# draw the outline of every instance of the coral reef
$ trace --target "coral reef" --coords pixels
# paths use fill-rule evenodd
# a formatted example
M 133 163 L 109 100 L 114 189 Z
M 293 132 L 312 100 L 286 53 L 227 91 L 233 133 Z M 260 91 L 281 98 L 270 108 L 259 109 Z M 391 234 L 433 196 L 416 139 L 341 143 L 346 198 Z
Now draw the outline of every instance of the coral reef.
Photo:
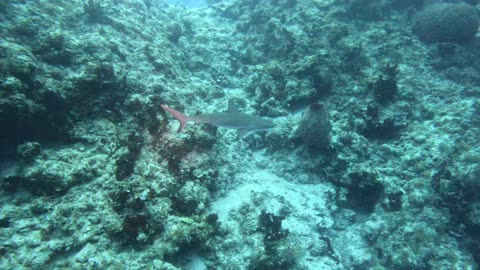
M 475 269 L 479 267 L 480 178 L 480 90 L 477 1 L 367 0 L 254 0 L 208 1 L 209 6 L 189 8 L 190 1 L 178 1 L 174 4 L 148 0 L 125 0 L 19 1 L 0 1 L 0 269 L 240 269 Z M 251 132 L 238 140 L 236 130 L 199 123 L 187 125 L 182 133 L 176 133 L 178 126 L 160 107 L 166 103 L 190 116 L 222 111 L 230 99 L 245 109 L 244 113 L 271 119 L 276 126 L 266 131 Z

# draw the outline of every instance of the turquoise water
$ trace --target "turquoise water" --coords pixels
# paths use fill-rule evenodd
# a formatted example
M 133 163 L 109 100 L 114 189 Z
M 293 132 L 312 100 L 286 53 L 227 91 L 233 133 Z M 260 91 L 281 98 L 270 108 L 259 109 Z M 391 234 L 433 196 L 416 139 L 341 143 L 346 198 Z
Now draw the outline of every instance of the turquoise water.
M 479 269 L 480 259 L 480 62 L 479 7 L 476 1 L 398 1 L 272 0 L 184 1 L 125 0 L 85 1 L 81 0 L 23 1 L 3 0 L 0 9 L 0 269 L 246 269 L 271 270 L 292 269 Z

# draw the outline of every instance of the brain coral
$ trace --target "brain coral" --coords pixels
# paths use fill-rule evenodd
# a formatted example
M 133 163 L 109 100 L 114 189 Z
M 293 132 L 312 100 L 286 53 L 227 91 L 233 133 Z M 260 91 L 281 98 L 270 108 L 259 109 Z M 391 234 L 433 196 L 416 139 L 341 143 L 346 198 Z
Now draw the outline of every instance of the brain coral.
M 437 4 L 426 8 L 425 10 L 417 15 L 414 27 L 415 32 L 421 40 L 429 43 L 442 42 L 451 42 L 462 43 L 473 39 L 479 27 L 479 16 L 475 7 L 465 4 Z

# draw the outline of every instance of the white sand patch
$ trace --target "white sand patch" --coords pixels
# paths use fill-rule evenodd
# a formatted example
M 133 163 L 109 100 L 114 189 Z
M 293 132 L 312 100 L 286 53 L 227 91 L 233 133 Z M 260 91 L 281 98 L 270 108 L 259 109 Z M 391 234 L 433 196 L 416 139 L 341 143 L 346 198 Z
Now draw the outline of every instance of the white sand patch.
M 254 235 L 243 235 L 242 232 L 250 232 L 255 230 L 259 214 L 263 209 L 267 212 L 286 216 L 282 223 L 282 228 L 288 229 L 290 233 L 287 238 L 296 248 L 300 248 L 305 251 L 312 243 L 318 240 L 317 224 L 321 224 L 323 228 L 332 226 L 333 221 L 327 208 L 327 195 L 334 192 L 328 183 L 312 184 L 293 184 L 272 172 L 263 170 L 258 170 L 250 173 L 242 173 L 237 175 L 235 181 L 239 183 L 238 187 L 230 191 L 228 195 L 213 202 L 211 206 L 212 212 L 218 214 L 220 223 L 230 232 L 228 239 L 241 239 L 251 241 L 261 241 L 259 237 L 255 239 Z M 309 269 L 331 269 L 331 261 L 326 257 L 308 257 Z M 248 216 L 238 214 L 247 204 L 253 210 Z M 243 254 L 237 253 L 240 257 L 256 251 L 242 249 Z

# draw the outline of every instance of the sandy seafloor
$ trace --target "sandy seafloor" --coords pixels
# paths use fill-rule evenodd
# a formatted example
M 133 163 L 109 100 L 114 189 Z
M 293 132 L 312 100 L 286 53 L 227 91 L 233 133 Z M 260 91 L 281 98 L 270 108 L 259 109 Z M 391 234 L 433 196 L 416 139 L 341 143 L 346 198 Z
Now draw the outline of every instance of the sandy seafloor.
M 480 36 L 463 43 L 450 42 L 424 43 L 412 30 L 414 18 L 421 9 L 412 1 L 344 1 L 322 0 L 232 0 L 197 9 L 150 0 L 63 1 L 59 0 L 0 1 L 0 269 L 437 269 L 478 269 L 480 255 Z M 267 131 L 250 132 L 238 140 L 236 130 L 189 123 L 183 132 L 177 135 L 178 122 L 159 107 L 164 103 L 188 115 L 226 111 L 228 100 L 236 103 L 244 113 L 274 120 L 276 127 Z

